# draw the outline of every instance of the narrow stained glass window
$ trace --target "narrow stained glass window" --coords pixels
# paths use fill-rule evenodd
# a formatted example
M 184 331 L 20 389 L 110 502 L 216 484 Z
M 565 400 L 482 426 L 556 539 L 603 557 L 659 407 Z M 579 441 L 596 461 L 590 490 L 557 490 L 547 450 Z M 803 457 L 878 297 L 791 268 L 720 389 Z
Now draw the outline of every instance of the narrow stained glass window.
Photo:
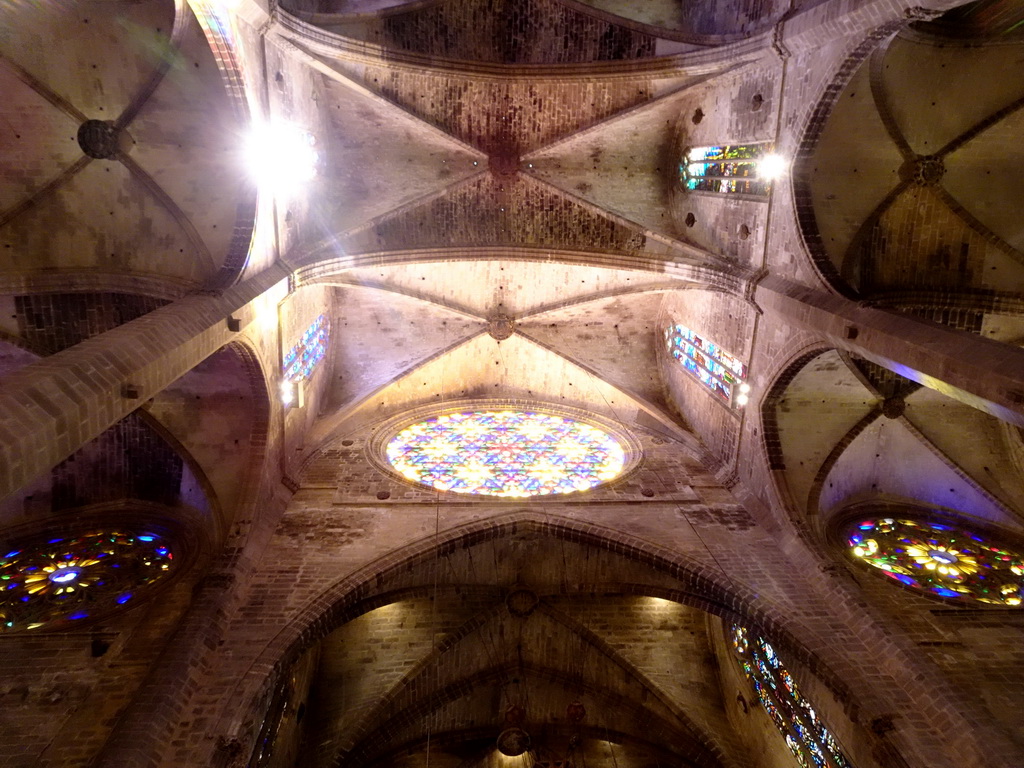
M 169 575 L 176 563 L 170 544 L 156 533 L 131 533 L 120 530 L 100 530 L 77 536 L 57 537 L 8 550 L 0 559 L 0 632 L 60 627 L 107 611 L 134 601 L 139 590 Z
M 392 438 L 386 448 L 387 459 L 395 469 L 408 479 L 443 491 L 503 497 L 523 497 L 583 491 L 614 478 L 624 470 L 626 455 L 618 440 L 599 428 L 569 418 L 543 413 L 510 411 L 479 411 L 441 415 L 407 427 Z
M 741 666 L 754 687 L 758 698 L 786 741 L 787 745 L 802 768 L 850 768 L 850 764 L 832 734 L 825 726 L 814 709 L 802 694 L 789 672 L 782 664 L 772 646 L 764 639 L 735 624 L 732 630 L 734 647 Z
M 736 193 L 765 196 L 771 192 L 771 180 L 776 171 L 777 159 L 772 153 L 772 145 L 767 143 L 695 147 L 686 151 L 679 167 L 680 181 L 685 189 L 719 193 Z
M 325 315 L 320 315 L 307 329 L 298 343 L 293 346 L 284 357 L 282 366 L 284 378 L 287 383 L 296 384 L 309 378 L 318 364 L 325 357 L 330 329 L 330 324 Z
M 1024 555 L 991 542 L 976 533 L 947 524 L 884 517 L 858 520 L 847 529 L 846 538 L 849 551 L 856 559 L 877 569 L 887 576 L 909 587 L 940 597 L 971 600 L 1002 606 L 1021 606 L 1024 593 Z
M 735 400 L 741 397 L 745 401 L 747 369 L 743 363 L 715 343 L 684 326 L 678 324 L 667 327 L 665 334 L 668 350 L 680 365 L 723 401 L 730 404 L 744 404 Z

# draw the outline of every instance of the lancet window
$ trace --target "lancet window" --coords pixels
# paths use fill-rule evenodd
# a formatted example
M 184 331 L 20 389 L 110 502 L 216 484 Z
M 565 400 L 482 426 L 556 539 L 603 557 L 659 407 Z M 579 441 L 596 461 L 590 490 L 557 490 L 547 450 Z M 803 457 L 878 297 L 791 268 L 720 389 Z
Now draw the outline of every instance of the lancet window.
M 330 324 L 325 315 L 320 315 L 307 329 L 298 343 L 293 346 L 283 358 L 283 374 L 286 382 L 293 385 L 309 378 L 319 363 L 325 357 L 330 330 Z
M 766 196 L 770 193 L 772 180 L 781 172 L 781 160 L 772 153 L 773 146 L 768 143 L 692 147 L 686 150 L 679 166 L 680 182 L 686 190 L 719 193 L 736 193 L 761 196 Z
M 707 338 L 680 324 L 668 326 L 665 333 L 666 343 L 670 354 L 678 361 L 681 366 L 721 400 L 731 405 L 741 405 L 745 404 L 749 387 L 745 382 L 747 375 L 747 367 L 738 359 Z
M 799 688 L 771 645 L 763 638 L 738 625 L 734 625 L 732 631 L 734 648 L 744 673 L 752 683 L 759 700 L 786 741 L 787 745 L 802 768 L 851 768 L 851 764 L 842 751 L 836 740 Z

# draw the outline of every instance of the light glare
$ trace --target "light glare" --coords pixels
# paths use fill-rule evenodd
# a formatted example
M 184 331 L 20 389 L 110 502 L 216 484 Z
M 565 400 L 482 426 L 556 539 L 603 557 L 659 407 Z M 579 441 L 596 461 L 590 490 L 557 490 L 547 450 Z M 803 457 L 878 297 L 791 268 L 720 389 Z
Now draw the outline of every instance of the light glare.
M 281 401 L 284 406 L 289 406 L 295 401 L 295 385 L 290 381 L 284 381 L 281 385 Z
M 286 123 L 260 123 L 253 126 L 245 143 L 245 158 L 250 173 L 262 191 L 273 193 L 286 193 L 294 190 L 302 183 L 310 181 L 315 175 L 319 155 L 315 149 L 315 139 L 309 132 L 295 125 Z
M 782 176 L 786 171 L 788 164 L 785 158 L 776 154 L 767 154 L 758 162 L 758 174 L 762 179 L 769 180 L 775 180 Z

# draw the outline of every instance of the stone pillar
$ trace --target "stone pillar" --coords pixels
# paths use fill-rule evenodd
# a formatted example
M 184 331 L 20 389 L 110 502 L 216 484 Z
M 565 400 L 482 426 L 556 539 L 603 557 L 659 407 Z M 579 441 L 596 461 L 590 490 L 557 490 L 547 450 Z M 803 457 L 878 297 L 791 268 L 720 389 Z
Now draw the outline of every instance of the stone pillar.
M 286 269 L 275 266 L 220 294 L 189 296 L 100 335 L 23 368 L 6 378 L 0 396 L 0 498 L 5 498 L 63 460 L 229 342 L 236 340 L 257 317 L 264 302 L 276 309 L 277 293 L 285 294 L 282 286 L 271 296 L 264 296 L 289 275 Z
M 837 348 L 854 353 L 921 384 L 1019 426 L 1024 426 L 1024 349 L 947 327 L 903 313 L 862 306 L 850 300 L 776 276 L 768 276 L 756 286 L 754 301 L 763 311 L 781 316 L 795 325 L 818 333 Z

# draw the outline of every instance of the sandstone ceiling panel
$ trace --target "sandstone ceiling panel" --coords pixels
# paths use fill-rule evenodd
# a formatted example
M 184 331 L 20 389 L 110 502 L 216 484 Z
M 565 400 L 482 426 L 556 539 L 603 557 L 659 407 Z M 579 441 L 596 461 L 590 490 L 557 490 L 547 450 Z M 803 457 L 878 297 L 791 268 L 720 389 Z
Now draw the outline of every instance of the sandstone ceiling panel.
M 17 99 L 0 107 L 13 131 L 4 137 L 19 160 L 6 167 L 0 235 L 9 257 L 4 266 L 10 273 L 48 269 L 94 270 L 114 277 L 126 274 L 167 278 L 172 293 L 209 278 L 225 255 L 236 225 L 236 135 L 218 70 L 201 30 L 185 5 L 181 51 L 175 50 L 171 38 L 175 7 L 172 2 L 115 2 L 83 3 L 57 13 L 40 5 L 26 10 L 0 41 L 5 81 L 16 75 L 23 84 L 12 87 Z M 128 121 L 123 131 L 104 141 L 79 144 L 79 124 L 86 119 L 102 122 Z M 37 104 L 44 98 L 52 104 L 44 114 Z M 47 125 L 33 131 L 33 124 L 42 121 Z M 37 93 L 26 94 L 29 83 Z M 55 48 L 48 40 L 62 40 Z
M 843 438 L 873 410 L 878 399 L 865 388 L 835 351 L 829 351 L 815 358 L 796 375 L 775 408 L 788 487 L 798 509 L 803 510 L 812 502 L 808 495 L 819 469 Z
M 4 102 L 0 109 L 6 127 L 0 134 L 0 220 L 14 207 L 44 187 L 82 157 L 82 152 L 75 138 L 79 124 L 75 119 L 49 102 L 46 98 L 19 78 L 9 66 L 0 60 L 0 93 L 4 93 Z
M 1014 37 L 1019 38 L 1024 36 L 1024 8 L 1021 4 L 1002 0 L 976 0 L 961 5 L 946 12 L 936 19 L 926 22 L 918 22 L 912 25 L 915 30 L 941 37 L 962 40 L 972 39 L 976 42 L 984 38 L 1003 40 Z
M 853 355 L 841 355 L 855 375 L 862 376 L 866 383 L 869 392 L 882 398 L 905 398 L 919 389 L 920 385 L 898 374 L 875 363 Z
M 618 112 L 648 100 L 677 81 L 633 80 L 560 79 L 525 78 L 517 79 L 476 78 L 455 74 L 429 74 L 372 66 L 362 67 L 361 80 L 366 86 L 425 120 L 490 155 L 513 158 L 534 150 L 555 139 L 596 123 Z M 485 110 L 472 105 L 487 105 Z
M 348 761 L 363 765 L 401 746 L 414 744 L 422 737 L 425 720 L 438 737 L 476 727 L 499 730 L 505 710 L 512 703 L 523 707 L 540 751 L 557 745 L 543 742 L 549 730 L 574 729 L 563 721 L 566 705 L 578 698 L 587 698 L 587 729 L 611 729 L 632 739 L 654 739 L 688 756 L 706 751 L 694 738 L 693 727 L 679 716 L 696 692 L 686 691 L 685 703 L 672 702 L 614 650 L 615 646 L 558 611 L 540 605 L 525 618 L 511 615 L 498 595 L 490 595 L 490 606 L 472 591 L 463 596 L 445 589 L 432 600 L 407 600 L 394 603 L 356 620 L 358 627 L 342 628 L 324 642 L 321 665 L 336 682 L 349 685 L 320 686 L 318 697 L 339 717 L 323 719 L 328 731 L 317 739 L 322 754 L 324 734 L 330 738 L 326 752 L 340 749 Z M 400 683 L 395 668 L 378 675 L 366 666 L 366 656 L 383 653 L 397 626 L 411 625 L 411 643 L 397 648 L 403 677 Z M 645 598 L 605 598 L 595 607 L 606 618 Z M 610 635 L 622 645 L 642 643 L 643 632 L 635 627 Z M 362 703 L 372 730 L 358 727 L 360 720 L 344 709 Z M 702 626 L 701 613 L 678 605 L 678 613 L 693 617 L 694 626 Z M 673 653 L 660 664 L 675 670 L 680 657 Z M 691 651 L 690 642 L 678 651 Z
M 421 263 L 354 269 L 344 273 L 345 281 L 360 284 L 382 284 L 436 303 L 465 309 L 485 318 L 502 311 L 515 319 L 573 303 L 590 297 L 655 289 L 671 285 L 681 287 L 683 283 L 643 272 L 548 262 L 482 259 L 455 263 Z
M 669 204 L 677 162 L 675 144 L 675 124 L 679 109 L 677 100 L 668 95 L 648 106 L 640 107 L 528 155 L 525 160 L 531 173 L 573 194 L 645 227 L 668 234 L 675 234 Z
M 154 72 L 168 49 L 168 40 L 174 21 L 174 3 L 169 0 L 113 0 L 108 2 L 38 3 L 6 2 L 0 10 L 0 54 L 25 70 L 48 89 L 92 119 L 115 120 Z
M 532 316 L 518 324 L 523 333 L 562 355 L 581 364 L 615 386 L 665 410 L 667 406 L 657 361 L 657 346 L 662 341 L 661 328 L 653 319 L 659 316 L 662 300 L 662 292 L 614 296 L 581 303 Z
M 422 122 L 396 106 L 326 77 L 323 86 L 329 102 L 328 109 L 331 130 L 326 142 L 325 169 L 327 196 L 318 203 L 326 211 L 321 215 L 344 231 L 465 179 L 486 167 L 486 157 L 447 137 L 435 128 Z
M 949 508 L 1006 525 L 1020 524 L 1023 495 L 1019 490 L 1019 474 L 1014 458 L 1016 446 L 1007 445 L 1007 435 L 996 419 L 862 359 L 845 357 L 834 351 L 816 357 L 796 374 L 775 408 L 788 489 L 798 510 L 827 512 L 850 501 L 892 498 Z
M 1004 202 L 1024 192 L 1015 143 L 1022 124 L 1024 78 L 1015 75 L 1024 61 L 1024 45 L 1018 42 L 976 47 L 946 41 L 946 45 L 910 32 L 875 53 L 848 84 L 831 115 L 809 168 L 815 215 L 824 250 L 840 272 L 863 296 L 884 298 L 885 292 L 896 292 L 890 306 L 902 306 L 935 321 L 978 332 L 987 307 L 977 298 L 973 319 L 938 311 L 938 299 L 910 299 L 898 292 L 923 288 L 933 291 L 968 288 L 977 291 L 1017 292 L 1024 281 L 1021 224 Z
M 819 507 L 825 513 L 850 500 L 874 498 L 896 498 L 952 509 L 969 516 L 1007 525 L 1014 525 L 1014 516 L 989 498 L 975 484 L 961 476 L 945 461 L 930 450 L 901 421 L 882 418 L 875 421 L 856 437 L 831 469 L 823 484 Z
M 600 600 L 560 597 L 547 599 L 552 606 L 600 637 L 619 653 L 625 662 L 642 674 L 658 694 L 679 707 L 705 732 L 723 734 L 728 731 L 723 717 L 722 693 L 713 666 L 697 662 L 710 654 L 707 615 L 694 608 L 656 597 L 637 597 L 632 599 Z
M 1006 445 L 1010 434 L 996 418 L 928 388 L 921 388 L 906 399 L 906 417 L 934 447 L 952 460 L 980 486 L 1015 512 L 1024 524 L 1024 490 L 1018 468 L 1013 459 L 1013 447 Z
M 870 66 L 864 66 L 857 73 L 835 106 L 823 132 L 810 167 L 810 185 L 816 220 L 826 252 L 841 270 L 850 244 L 863 223 L 900 182 L 899 170 L 904 158 L 889 135 L 875 105 L 870 80 Z
M 202 510 L 206 505 L 201 496 L 193 497 L 195 479 L 185 466 L 182 457 L 137 414 L 131 414 L 118 422 L 22 490 L 4 500 L 0 508 L 0 521 L 5 525 L 21 523 L 28 517 L 42 517 L 96 504 L 106 504 L 132 499 L 174 507 L 180 505 L 186 496 Z
M 1019 293 L 1024 287 L 1024 269 L 1019 259 L 1003 245 L 980 232 L 953 207 L 956 203 L 939 191 L 924 187 L 911 187 L 897 197 L 871 226 L 865 226 L 858 252 L 861 289 L 869 294 L 911 286 L 943 290 L 971 287 Z
M 250 479 L 246 469 L 252 460 L 254 431 L 260 418 L 250 373 L 238 353 L 230 348 L 225 348 L 205 360 L 154 398 L 147 407 L 148 414 L 181 443 L 201 469 L 215 494 L 217 506 L 230 521 Z
M 1024 95 L 1024 44 L 978 46 L 936 45 L 920 40 L 897 38 L 886 54 L 883 70 L 883 80 L 897 124 L 913 150 L 924 155 L 935 153 L 976 124 Z
M 417 207 L 384 220 L 361 232 L 354 233 L 342 242 L 348 253 L 421 249 L 443 247 L 522 246 L 633 254 L 642 250 L 647 239 L 643 233 L 605 217 L 520 175 L 501 177 L 482 175 L 450 189 L 445 195 L 432 199 Z
M 326 637 L 320 647 L 320 663 L 310 708 L 316 719 L 313 727 L 322 732 L 328 744 L 317 744 L 316 752 L 325 757 L 342 746 L 350 749 L 358 735 L 357 727 L 388 698 L 395 695 L 405 676 L 415 676 L 416 668 L 430 656 L 439 642 L 443 642 L 476 616 L 487 615 L 504 596 L 493 591 L 470 588 L 461 592 L 458 600 L 445 588 L 443 601 L 417 595 L 395 601 L 362 615 L 343 625 Z
M 1024 134 L 1024 107 L 989 128 L 973 140 L 957 149 L 946 161 L 946 173 L 943 179 L 943 187 L 969 214 L 1016 251 L 1024 253 L 1024 221 L 1019 208 L 1005 202 L 1024 200 L 1024 162 L 1020 161 L 1021 138 Z
M 149 97 L 128 129 L 135 143 L 129 154 L 168 195 L 195 229 L 218 266 L 222 263 L 232 239 L 241 192 L 247 184 L 243 176 L 239 137 L 242 130 L 236 119 L 215 60 L 198 24 L 189 12 L 189 24 L 180 49 L 173 57 L 171 67 L 155 92 Z
M 377 420 L 433 403 L 444 404 L 463 398 L 512 399 L 585 410 L 628 425 L 635 424 L 642 414 L 648 419 L 652 419 L 670 434 L 682 434 L 682 428 L 656 409 L 636 400 L 626 392 L 603 380 L 596 374 L 517 334 L 500 342 L 486 334 L 475 337 L 417 368 L 366 398 L 357 410 L 346 409 L 324 423 L 319 430 L 334 433 L 340 424 L 349 420 Z
M 787 6 L 777 3 L 770 3 L 759 0 L 739 0 L 735 2 L 725 3 L 712 0 L 697 0 L 680 3 L 676 0 L 650 0 L 640 3 L 630 0 L 573 0 L 574 5 L 589 6 L 599 10 L 645 24 L 685 34 L 687 38 L 696 41 L 706 36 L 708 43 L 748 36 L 766 28 L 782 15 Z
M 403 12 L 400 6 L 388 13 L 347 22 L 341 19 L 333 23 L 324 17 L 321 22 L 330 31 L 392 49 L 451 59 L 493 62 L 507 64 L 557 64 L 642 58 L 654 56 L 656 40 L 652 35 L 586 14 L 557 0 L 444 0 Z
M 401 378 L 434 357 L 484 331 L 485 327 L 483 320 L 393 291 L 353 285 L 334 288 L 334 304 L 337 313 L 333 320 L 332 349 L 335 377 L 329 389 L 329 406 L 337 408 L 357 403 L 374 392 Z
M 0 228 L 0 242 L 8 246 L 5 270 L 27 272 L 46 269 L 92 269 L 114 273 L 156 274 L 184 284 L 201 282 L 213 268 L 203 244 L 192 239 L 176 218 L 124 164 L 108 160 L 94 160 L 60 188 Z
M 14 312 L 12 316 L 16 323 L 16 332 L 26 347 L 41 355 L 49 355 L 61 351 L 148 313 L 164 305 L 165 301 L 151 297 L 123 294 L 82 292 L 59 294 L 42 293 L 14 297 Z

